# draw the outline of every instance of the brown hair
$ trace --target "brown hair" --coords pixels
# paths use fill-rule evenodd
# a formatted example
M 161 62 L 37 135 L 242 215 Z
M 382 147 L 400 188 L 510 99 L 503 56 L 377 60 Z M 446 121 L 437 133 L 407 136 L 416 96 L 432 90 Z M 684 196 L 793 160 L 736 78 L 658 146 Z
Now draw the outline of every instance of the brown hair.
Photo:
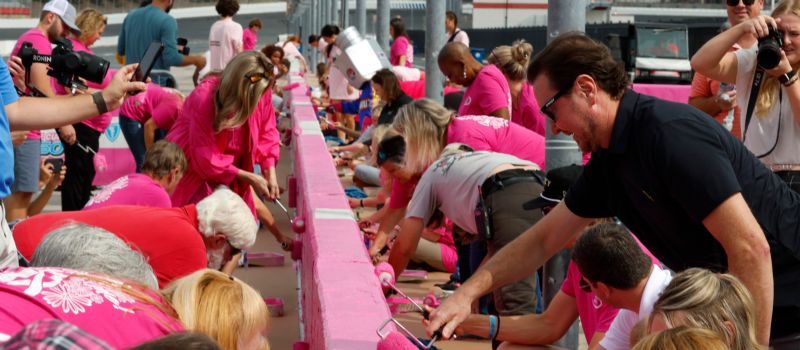
M 255 27 L 262 28 L 262 23 L 260 19 L 256 18 L 254 19 L 253 19 L 249 22 L 248 27 L 251 28 Z
M 387 103 L 395 100 L 403 94 L 403 92 L 400 86 L 396 75 L 389 69 L 384 68 L 375 73 L 375 74 L 371 79 L 372 82 L 379 84 L 382 88 L 384 93 L 382 97 Z
M 282 59 L 284 58 L 285 54 L 283 48 L 280 46 L 274 45 L 268 45 L 261 49 L 261 52 L 265 55 L 267 59 L 272 60 L 271 56 L 276 52 L 280 52 L 281 58 Z
M 215 99 L 215 107 L 214 130 L 218 132 L 224 129 L 237 127 L 243 125 L 254 111 L 258 103 L 269 86 L 271 79 L 261 79 L 255 82 L 251 81 L 249 77 L 255 75 L 272 75 L 273 66 L 263 53 L 256 51 L 245 51 L 237 55 L 230 61 L 221 74 L 219 85 L 216 90 Z
M 218 0 L 215 8 L 219 15 L 223 17 L 231 17 L 235 15 L 238 11 L 240 7 L 238 0 Z
M 604 45 L 579 32 L 571 32 L 560 35 L 550 43 L 537 55 L 529 66 L 527 72 L 527 79 L 532 83 L 540 74 L 546 74 L 551 82 L 554 89 L 560 91 L 571 87 L 579 75 L 586 74 L 592 77 L 600 87 L 614 99 L 619 100 L 629 85 L 629 79 L 622 64 L 615 61 L 608 48 Z
M 187 160 L 183 151 L 177 144 L 166 140 L 158 140 L 145 154 L 141 169 L 142 173 L 149 173 L 155 178 L 160 178 L 168 175 L 172 169 L 179 168 L 181 173 L 185 172 L 187 168 Z
M 509 80 L 514 81 L 520 81 L 525 79 L 525 71 L 528 65 L 533 50 L 533 46 L 524 40 L 516 40 L 511 46 L 505 45 L 499 46 L 492 50 L 487 59 L 488 62 L 498 67 Z

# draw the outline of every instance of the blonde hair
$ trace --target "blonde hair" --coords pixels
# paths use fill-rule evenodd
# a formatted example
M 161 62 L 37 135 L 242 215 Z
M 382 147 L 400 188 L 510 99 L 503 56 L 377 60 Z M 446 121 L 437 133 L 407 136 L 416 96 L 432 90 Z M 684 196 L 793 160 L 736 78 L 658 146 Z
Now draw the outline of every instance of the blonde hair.
M 423 173 L 428 166 L 438 159 L 440 154 L 446 143 L 446 135 L 448 127 L 454 115 L 453 112 L 431 99 L 423 98 L 407 104 L 400 109 L 392 125 L 400 134 L 404 135 L 406 143 L 406 153 L 405 158 L 406 168 L 412 173 L 416 175 Z
M 263 78 L 255 82 L 251 82 L 250 76 L 267 73 L 270 77 L 273 73 L 272 65 L 260 51 L 249 50 L 236 55 L 227 65 L 221 74 L 220 83 L 216 91 L 214 129 L 218 132 L 224 129 L 235 128 L 244 124 L 255 110 L 259 102 L 267 90 L 270 80 Z
M 187 330 L 207 334 L 219 343 L 220 347 L 225 350 L 237 350 L 240 341 L 270 325 L 270 317 L 265 303 L 258 292 L 245 283 L 238 279 L 215 270 L 203 269 L 181 278 L 173 282 L 163 289 L 162 292 L 176 311 Z
M 750 294 L 744 285 L 733 275 L 716 273 L 704 269 L 690 268 L 676 275 L 664 290 L 653 308 L 649 323 L 652 325 L 653 316 L 660 314 L 668 325 L 680 324 L 692 327 L 697 327 L 711 330 L 720 335 L 729 345 L 731 350 L 748 350 L 761 348 L 756 339 L 754 303 Z
M 688 349 L 697 350 L 727 350 L 729 349 L 719 334 L 706 329 L 681 326 L 648 336 L 643 339 L 631 349 L 633 350 L 684 350 Z
M 505 45 L 499 46 L 492 50 L 487 59 L 488 62 L 496 66 L 512 81 L 520 81 L 525 79 L 527 67 L 533 51 L 533 46 L 529 43 L 522 39 L 514 42 L 511 46 Z
M 778 96 L 780 89 L 780 85 L 777 78 L 769 75 L 765 75 L 761 87 L 760 92 L 754 91 L 750 92 L 759 94 L 756 101 L 755 115 L 759 118 L 765 118 L 769 111 L 774 105 L 778 105 L 777 108 L 782 108 L 778 103 Z M 773 18 L 778 16 L 790 14 L 800 17 L 800 0 L 782 0 L 776 6 L 771 15 Z M 792 64 L 792 71 L 797 73 L 798 69 Z
M 91 35 L 99 33 L 102 28 L 107 25 L 107 17 L 100 12 L 89 7 L 88 9 L 82 10 L 77 17 L 75 22 L 81 32 L 80 36 L 78 38 L 79 41 L 84 42 Z

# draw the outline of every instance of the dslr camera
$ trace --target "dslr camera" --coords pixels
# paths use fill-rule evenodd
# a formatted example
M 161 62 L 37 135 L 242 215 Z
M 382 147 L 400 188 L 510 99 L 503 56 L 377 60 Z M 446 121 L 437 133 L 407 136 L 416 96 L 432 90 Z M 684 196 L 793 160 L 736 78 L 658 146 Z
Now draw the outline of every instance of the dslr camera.
M 30 42 L 23 42 L 18 54 L 28 72 L 30 72 L 30 68 L 33 62 L 49 64 L 48 75 L 55 78 L 60 85 L 73 89 L 86 89 L 86 87 L 79 78 L 99 84 L 103 82 L 109 67 L 109 62 L 103 58 L 84 52 L 73 50 L 72 44 L 67 38 L 60 38 L 55 41 L 55 45 L 50 56 L 46 55 L 40 55 Z
M 188 45 L 188 39 L 182 37 L 178 37 L 177 40 L 177 51 L 183 55 L 185 56 L 189 55 L 190 51 L 190 47 Z
M 783 45 L 783 32 L 770 27 L 769 28 L 769 33 L 767 36 L 758 39 L 758 45 L 757 64 L 765 69 L 771 69 L 777 67 L 781 59 L 781 49 Z

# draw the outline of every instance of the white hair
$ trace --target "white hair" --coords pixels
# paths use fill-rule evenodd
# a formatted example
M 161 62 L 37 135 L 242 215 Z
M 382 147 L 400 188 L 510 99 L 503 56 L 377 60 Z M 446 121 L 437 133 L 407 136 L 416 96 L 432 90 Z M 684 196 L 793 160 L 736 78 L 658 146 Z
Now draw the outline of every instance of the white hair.
M 198 229 L 204 236 L 209 237 L 215 234 L 223 234 L 234 248 L 247 249 L 255 243 L 256 235 L 258 228 L 252 212 L 245 202 L 240 197 L 225 186 L 220 186 L 210 195 L 202 200 L 196 205 L 198 221 Z
M 116 235 L 104 229 L 80 223 L 70 223 L 48 233 L 35 249 L 30 266 L 51 267 L 61 267 L 105 275 L 115 278 L 134 281 L 147 286 L 154 290 L 158 290 L 158 283 L 152 268 L 141 253 L 133 249 Z

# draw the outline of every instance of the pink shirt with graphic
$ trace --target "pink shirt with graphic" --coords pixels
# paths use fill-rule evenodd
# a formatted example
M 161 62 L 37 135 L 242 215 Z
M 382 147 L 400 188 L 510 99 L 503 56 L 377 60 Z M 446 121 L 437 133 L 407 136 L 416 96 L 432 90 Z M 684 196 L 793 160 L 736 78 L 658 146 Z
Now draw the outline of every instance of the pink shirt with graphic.
M 391 46 L 390 53 L 390 63 L 393 65 L 400 65 L 400 57 L 405 56 L 406 58 L 405 67 L 413 67 L 413 47 L 410 43 L 408 38 L 404 36 L 399 36 L 395 38 Z
M 131 174 L 119 178 L 106 186 L 91 198 L 83 210 L 88 210 L 117 205 L 133 205 L 150 207 L 167 208 L 172 207 L 170 196 L 163 187 L 150 177 L 144 174 Z
M 525 82 L 520 93 L 518 105 L 514 105 L 511 116 L 511 121 L 518 124 L 543 136 L 546 136 L 546 122 L 545 117 L 541 114 L 539 105 L 536 101 L 534 91 L 531 85 L 527 82 Z
M 34 27 L 21 35 L 17 41 L 11 53 L 11 56 L 17 56 L 23 42 L 30 42 L 33 48 L 37 50 L 39 55 L 51 55 L 52 51 L 52 45 L 46 35 L 38 29 Z M 40 130 L 33 130 L 28 133 L 27 138 L 31 140 L 41 140 Z M 30 90 L 26 90 L 28 93 Z
M 80 122 L 83 124 L 98 132 L 103 133 L 110 124 L 113 116 L 111 112 L 107 112 L 90 119 Z M 94 89 L 104 89 L 109 84 L 117 70 L 109 68 L 102 83 L 86 82 L 88 87 Z M 73 51 L 81 51 L 94 54 L 94 52 L 74 37 L 69 38 L 73 46 Z M 55 78 L 51 78 L 51 84 L 57 95 L 70 95 L 69 91 L 63 86 L 58 83 Z
M 106 277 L 68 269 L 45 267 L 33 268 L 7 268 L 0 270 L 0 342 L 4 341 L 30 323 L 38 320 L 49 319 L 58 319 L 72 324 L 104 341 L 113 348 L 122 349 L 133 347 L 141 343 L 183 330 L 181 323 L 149 303 L 140 300 L 123 291 L 121 281 Z M 142 291 L 157 302 L 164 303 L 160 298 L 150 291 Z
M 210 29 L 209 40 L 210 61 L 209 62 L 211 70 L 223 70 L 228 63 L 242 47 L 243 33 L 242 26 L 229 17 L 218 20 L 214 23 Z
M 458 111 L 458 115 L 491 115 L 491 113 L 502 108 L 508 108 L 509 114 L 513 115 L 510 89 L 507 80 L 500 70 L 495 65 L 485 65 L 480 71 L 470 86 L 468 86 L 464 93 L 463 99 Z
M 255 48 L 257 43 L 257 33 L 250 28 L 246 28 L 243 32 L 242 46 L 244 51 L 256 49 Z
M 182 94 L 177 90 L 160 86 L 156 84 L 148 83 L 146 92 L 141 93 L 127 97 L 120 108 L 119 114 L 139 122 L 143 124 L 152 118 L 159 129 L 168 130 L 172 127 L 182 108 L 184 98 Z

